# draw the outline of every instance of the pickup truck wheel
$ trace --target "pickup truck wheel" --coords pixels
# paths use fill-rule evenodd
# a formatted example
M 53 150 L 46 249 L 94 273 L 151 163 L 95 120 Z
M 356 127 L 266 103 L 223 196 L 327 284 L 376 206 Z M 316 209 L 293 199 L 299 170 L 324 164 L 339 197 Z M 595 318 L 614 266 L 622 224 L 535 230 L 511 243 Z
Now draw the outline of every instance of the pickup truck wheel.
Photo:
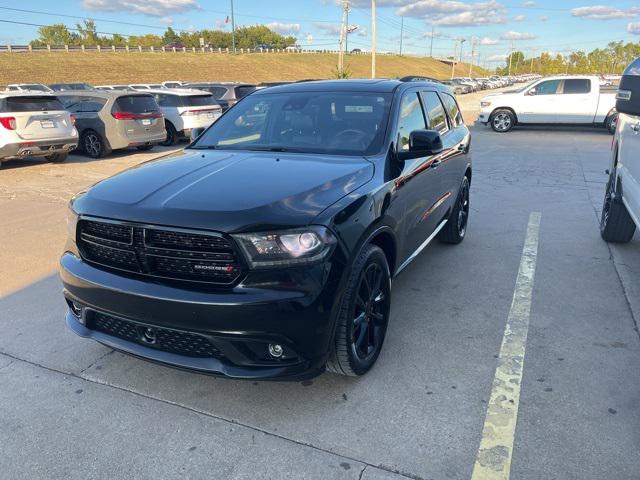
M 619 114 L 615 113 L 606 118 L 605 123 L 605 127 L 608 131 L 609 133 L 614 134 L 615 134 L 617 126 L 618 120 L 618 115 Z
M 166 122 L 165 126 L 166 128 L 167 136 L 165 141 L 160 143 L 163 146 L 174 146 L 178 141 L 179 140 L 177 132 L 175 128 L 171 123 L 167 122 Z
M 614 169 L 610 175 L 606 190 L 602 211 L 600 227 L 601 235 L 605 241 L 615 243 L 627 243 L 633 238 L 636 228 L 636 226 L 628 212 L 626 207 L 622 201 L 622 197 L 616 190 L 617 178 Z
M 510 131 L 514 126 L 516 121 L 515 116 L 510 110 L 502 109 L 494 112 L 490 119 L 490 123 L 492 128 L 495 132 L 504 133 Z
M 66 153 L 57 153 L 59 154 L 54 154 L 46 156 L 45 157 L 46 161 L 53 163 L 60 163 L 64 162 L 68 158 L 68 154 Z
M 391 291 L 391 275 L 385 254 L 379 247 L 369 244 L 362 249 L 352 268 L 338 315 L 334 340 L 331 353 L 326 367 L 328 371 L 341 375 L 359 376 L 368 372 L 375 363 L 381 350 L 387 329 L 390 309 Z
M 468 223 L 470 204 L 470 186 L 468 178 L 464 176 L 456 201 L 447 223 L 437 236 L 438 240 L 443 243 L 454 244 L 459 244 L 464 240 L 466 233 Z

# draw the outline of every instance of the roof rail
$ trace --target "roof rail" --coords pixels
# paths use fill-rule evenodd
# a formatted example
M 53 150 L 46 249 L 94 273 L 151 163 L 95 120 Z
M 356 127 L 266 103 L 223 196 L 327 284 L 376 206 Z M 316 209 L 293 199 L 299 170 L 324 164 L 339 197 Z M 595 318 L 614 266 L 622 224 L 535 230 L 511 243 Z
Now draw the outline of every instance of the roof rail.
M 405 82 L 426 81 L 441 83 L 441 81 L 437 79 L 429 77 L 423 76 L 417 76 L 413 75 L 415 76 L 406 76 L 398 79 L 400 80 L 398 81 Z

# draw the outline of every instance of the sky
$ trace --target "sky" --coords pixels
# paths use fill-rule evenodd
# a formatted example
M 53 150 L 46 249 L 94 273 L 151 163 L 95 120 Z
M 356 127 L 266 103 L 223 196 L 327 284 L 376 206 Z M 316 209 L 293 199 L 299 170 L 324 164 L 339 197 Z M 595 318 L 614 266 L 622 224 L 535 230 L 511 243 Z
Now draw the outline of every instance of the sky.
M 501 64 L 512 47 L 528 56 L 545 52 L 566 54 L 579 50 L 587 51 L 604 46 L 611 41 L 640 41 L 640 1 L 619 0 L 599 3 L 582 0 L 377 0 L 378 51 L 399 52 L 401 43 L 404 54 L 427 55 L 433 47 L 433 56 L 451 56 L 463 38 L 462 57 L 470 59 L 472 42 L 476 45 L 474 61 L 489 66 Z M 54 7 L 50 0 L 27 0 L 17 3 L 0 0 L 0 44 L 24 44 L 37 36 L 37 26 L 6 22 L 37 24 L 63 23 L 71 27 L 83 18 L 94 18 L 99 32 L 127 34 L 162 33 L 168 25 L 177 30 L 220 29 L 230 31 L 232 24 L 224 22 L 231 13 L 231 0 L 57 0 Z M 295 36 L 302 48 L 337 49 L 342 11 L 338 0 L 233 0 L 236 26 L 264 24 L 282 34 Z M 350 0 L 349 24 L 353 31 L 348 37 L 348 48 L 370 49 L 371 40 L 371 0 Z

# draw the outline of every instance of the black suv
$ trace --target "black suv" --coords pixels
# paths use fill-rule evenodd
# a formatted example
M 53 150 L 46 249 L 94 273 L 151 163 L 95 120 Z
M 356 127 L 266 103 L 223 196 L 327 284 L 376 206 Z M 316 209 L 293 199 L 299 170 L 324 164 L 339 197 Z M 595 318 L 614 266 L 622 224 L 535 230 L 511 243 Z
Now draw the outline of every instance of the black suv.
M 138 166 L 101 182 L 72 200 L 69 213 L 69 240 L 61 260 L 61 272 L 68 309 L 66 323 L 77 334 L 139 357 L 187 369 L 238 378 L 308 378 L 326 370 L 348 375 L 362 375 L 372 367 L 380 352 L 389 320 L 392 279 L 434 238 L 454 245 L 464 240 L 469 212 L 469 188 L 471 180 L 470 135 L 449 88 L 438 83 L 391 80 L 340 80 L 290 84 L 257 91 L 238 102 L 184 151 Z

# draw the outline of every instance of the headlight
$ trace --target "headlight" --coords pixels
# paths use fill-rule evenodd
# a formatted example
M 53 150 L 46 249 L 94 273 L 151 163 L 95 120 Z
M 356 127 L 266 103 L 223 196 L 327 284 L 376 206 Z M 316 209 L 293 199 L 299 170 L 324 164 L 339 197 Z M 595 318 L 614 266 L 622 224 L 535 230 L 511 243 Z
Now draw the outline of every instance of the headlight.
M 335 237 L 328 229 L 318 226 L 312 226 L 307 228 L 274 232 L 266 232 L 234 235 L 246 256 L 251 268 L 256 268 L 303 265 L 317 262 L 322 260 L 328 255 L 336 241 Z
M 489 107 L 491 104 L 491 102 L 489 101 L 481 101 L 480 103 L 481 107 Z

